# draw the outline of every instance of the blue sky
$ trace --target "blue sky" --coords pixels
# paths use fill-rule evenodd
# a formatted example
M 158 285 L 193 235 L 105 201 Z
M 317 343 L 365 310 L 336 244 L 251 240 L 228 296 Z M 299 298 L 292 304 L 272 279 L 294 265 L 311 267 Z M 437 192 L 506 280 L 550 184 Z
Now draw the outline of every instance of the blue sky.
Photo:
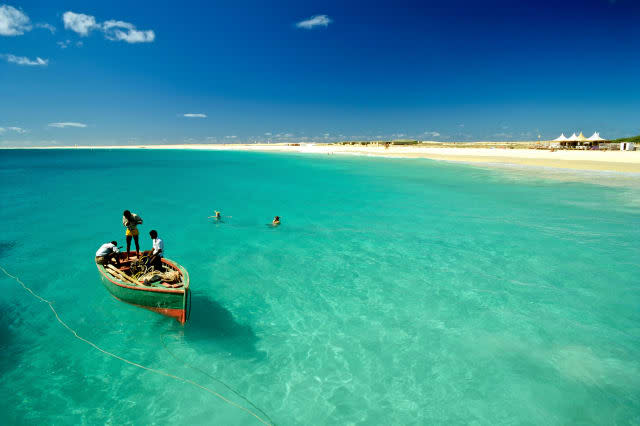
M 329 1 L 159 2 L 13 1 L 0 0 L 0 146 L 276 141 L 319 141 L 411 138 L 430 140 L 530 140 L 581 131 L 611 138 L 640 133 L 640 3 L 635 0 L 533 1 L 403 1 L 359 2 Z

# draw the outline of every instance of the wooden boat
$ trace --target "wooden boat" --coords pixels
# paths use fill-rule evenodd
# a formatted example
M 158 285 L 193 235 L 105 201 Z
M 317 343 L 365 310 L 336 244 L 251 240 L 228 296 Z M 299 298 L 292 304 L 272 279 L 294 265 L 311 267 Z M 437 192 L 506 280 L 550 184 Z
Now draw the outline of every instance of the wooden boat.
M 127 303 L 147 309 L 175 319 L 184 325 L 189 316 L 190 302 L 189 275 L 185 269 L 177 263 L 168 259 L 162 259 L 163 265 L 167 270 L 178 271 L 180 279 L 177 287 L 166 287 L 167 284 L 160 281 L 146 285 L 134 279 L 128 275 L 131 261 L 137 260 L 135 252 L 130 252 L 129 262 L 124 260 L 125 254 L 121 253 L 120 267 L 118 269 L 113 264 L 105 266 L 96 264 L 104 285 L 109 292 L 116 298 Z

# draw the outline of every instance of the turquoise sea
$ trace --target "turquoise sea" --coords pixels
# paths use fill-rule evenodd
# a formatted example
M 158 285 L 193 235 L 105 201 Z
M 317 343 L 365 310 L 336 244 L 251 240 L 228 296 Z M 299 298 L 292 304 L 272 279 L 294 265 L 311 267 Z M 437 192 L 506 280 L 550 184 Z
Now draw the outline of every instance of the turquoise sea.
M 0 150 L 0 265 L 52 303 L 61 318 L 82 337 L 128 360 L 193 381 L 279 425 L 393 425 L 462 424 L 493 425 L 640 424 L 640 176 L 553 171 L 531 168 L 489 168 L 424 160 L 237 152 L 121 150 Z M 75 337 L 57 321 L 50 308 L 0 272 L 0 396 L 0 424 L 168 424 L 260 425 L 260 420 L 196 386 L 141 369 L 108 356 Z M 158 229 L 168 255 L 190 271 L 193 299 L 192 319 L 184 326 L 152 312 L 126 305 L 110 296 L 101 283 L 92 258 L 100 245 L 113 239 L 125 243 L 121 215 L 128 208 L 145 219 L 140 229 L 143 249 L 150 248 L 149 230 Z M 216 208 L 231 217 L 218 224 L 207 219 Z M 283 219 L 279 229 L 266 226 L 276 214 Z

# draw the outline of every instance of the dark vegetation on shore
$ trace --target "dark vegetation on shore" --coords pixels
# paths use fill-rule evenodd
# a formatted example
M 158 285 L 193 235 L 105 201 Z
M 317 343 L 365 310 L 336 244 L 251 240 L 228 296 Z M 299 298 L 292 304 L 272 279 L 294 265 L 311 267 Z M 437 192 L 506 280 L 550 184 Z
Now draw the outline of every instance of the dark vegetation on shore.
M 629 137 L 616 139 L 611 142 L 629 142 L 640 143 L 640 135 L 636 136 Z

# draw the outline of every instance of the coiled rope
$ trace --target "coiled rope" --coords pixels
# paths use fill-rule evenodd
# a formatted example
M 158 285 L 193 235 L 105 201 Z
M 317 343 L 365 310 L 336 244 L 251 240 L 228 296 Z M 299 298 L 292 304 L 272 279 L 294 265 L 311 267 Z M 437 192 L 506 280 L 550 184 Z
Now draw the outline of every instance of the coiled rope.
M 213 395 L 228 404 L 244 411 L 252 416 L 265 425 L 273 426 L 272 424 L 251 410 L 228 399 L 211 389 L 194 381 L 143 365 L 129 360 L 106 350 L 79 335 L 76 331 L 63 321 L 54 307 L 52 302 L 40 296 L 17 277 L 9 273 L 4 267 L 0 266 L 3 273 L 17 282 L 28 292 L 37 299 L 47 304 L 55 316 L 58 322 L 78 339 L 86 343 L 104 354 L 141 369 L 155 373 L 193 386 L 201 389 Z

